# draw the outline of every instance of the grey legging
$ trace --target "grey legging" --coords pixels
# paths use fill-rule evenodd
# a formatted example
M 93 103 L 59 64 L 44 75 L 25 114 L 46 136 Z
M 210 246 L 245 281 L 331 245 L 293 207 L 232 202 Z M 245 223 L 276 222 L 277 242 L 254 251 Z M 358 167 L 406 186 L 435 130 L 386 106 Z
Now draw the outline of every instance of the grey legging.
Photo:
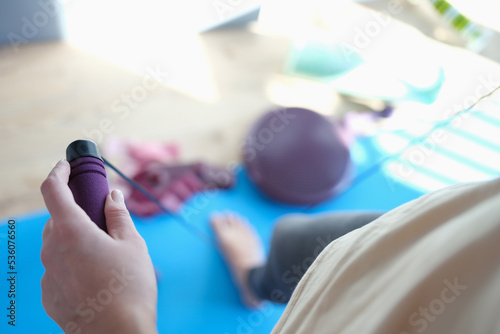
M 285 216 L 278 221 L 274 229 L 269 256 L 266 264 L 260 267 L 251 270 L 248 277 L 251 288 L 256 295 L 263 299 L 279 303 L 284 303 L 288 302 L 297 284 L 319 253 L 332 241 L 351 231 L 361 227 L 378 218 L 383 213 L 375 212 L 340 212 L 317 215 L 309 215 L 297 214 Z

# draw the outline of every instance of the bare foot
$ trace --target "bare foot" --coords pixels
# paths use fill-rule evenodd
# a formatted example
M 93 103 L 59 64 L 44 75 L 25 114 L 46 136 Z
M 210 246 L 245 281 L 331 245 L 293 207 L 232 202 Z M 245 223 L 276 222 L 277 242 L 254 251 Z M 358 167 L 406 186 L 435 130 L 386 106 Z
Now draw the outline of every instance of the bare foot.
M 239 290 L 244 304 L 251 308 L 255 308 L 261 306 L 262 302 L 251 290 L 248 281 L 248 273 L 250 269 L 263 265 L 266 260 L 263 246 L 261 240 L 254 229 L 245 219 L 234 213 L 226 213 L 224 214 L 216 214 L 211 217 L 211 224 L 219 244 L 220 250 L 232 274 L 234 280 Z

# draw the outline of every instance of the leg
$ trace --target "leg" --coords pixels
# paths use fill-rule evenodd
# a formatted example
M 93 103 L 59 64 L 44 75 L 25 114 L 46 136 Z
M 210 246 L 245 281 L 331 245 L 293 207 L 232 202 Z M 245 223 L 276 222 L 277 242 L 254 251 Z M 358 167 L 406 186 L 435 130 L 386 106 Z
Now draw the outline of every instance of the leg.
M 234 280 L 240 291 L 243 301 L 247 306 L 256 307 L 265 299 L 281 303 L 287 303 L 295 287 L 307 269 L 323 249 L 333 240 L 378 218 L 382 213 L 359 213 L 335 213 L 319 215 L 290 215 L 283 218 L 276 224 L 273 235 L 270 252 L 267 262 L 265 256 L 261 240 L 250 224 L 244 219 L 233 213 L 224 215 L 214 215 L 211 220 L 212 226 L 217 238 L 222 253 L 231 271 Z
M 367 213 L 334 213 L 319 215 L 292 215 L 282 218 L 277 224 L 274 231 L 268 261 L 263 265 L 249 270 L 248 281 L 252 292 L 260 298 L 280 303 L 287 303 L 293 291 L 305 272 L 323 249 L 332 241 L 351 231 L 361 227 L 378 218 L 382 214 L 373 212 Z

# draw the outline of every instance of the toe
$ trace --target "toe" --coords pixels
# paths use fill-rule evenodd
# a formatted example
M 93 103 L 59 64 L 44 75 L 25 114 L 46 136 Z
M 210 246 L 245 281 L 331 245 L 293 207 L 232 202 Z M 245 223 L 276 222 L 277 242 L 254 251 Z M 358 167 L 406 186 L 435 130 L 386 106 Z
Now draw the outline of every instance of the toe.
M 231 226 L 235 227 L 240 226 L 242 225 L 243 221 L 244 221 L 242 217 L 237 214 L 238 213 L 230 212 L 232 213 L 228 213 L 227 217 Z
M 225 217 L 221 214 L 219 213 L 215 213 L 211 215 L 210 220 L 211 225 L 214 230 L 218 230 L 222 228 L 225 225 L 226 221 Z

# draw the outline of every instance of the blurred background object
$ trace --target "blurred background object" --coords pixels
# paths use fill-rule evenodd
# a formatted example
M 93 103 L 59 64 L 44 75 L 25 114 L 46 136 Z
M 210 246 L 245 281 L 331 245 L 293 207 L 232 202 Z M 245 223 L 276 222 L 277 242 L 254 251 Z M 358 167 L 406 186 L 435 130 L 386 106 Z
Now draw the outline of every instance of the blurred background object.
M 403 22 L 416 28 L 427 36 L 451 45 L 467 48 L 497 62 L 500 62 L 500 22 L 498 18 L 500 11 L 500 3 L 495 0 L 480 0 L 476 1 L 456 0 L 403 0 L 405 11 L 398 15 Z M 368 7 L 381 11 L 387 10 L 387 0 L 375 0 L 364 3 Z
M 324 116 L 305 108 L 279 108 L 269 112 L 260 118 L 248 133 L 242 153 L 248 174 L 253 183 L 265 194 L 274 200 L 289 204 L 313 206 L 330 199 L 335 195 L 346 189 L 352 176 L 352 162 L 350 158 L 348 143 L 341 137 L 341 124 L 332 122 Z
M 2 0 L 0 3 L 0 44 L 10 44 L 11 47 L 17 50 L 21 46 L 30 43 L 39 41 L 58 40 L 64 38 L 66 29 L 65 20 L 65 15 L 63 5 L 58 0 L 28 0 L 14 1 Z
M 212 244 L 201 242 L 178 225 L 178 217 L 210 235 L 208 218 L 214 211 L 233 210 L 248 218 L 265 241 L 270 239 L 274 222 L 282 215 L 293 212 L 318 213 L 335 210 L 389 210 L 424 193 L 458 182 L 484 180 L 500 175 L 500 147 L 498 143 L 500 78 L 498 31 L 498 0 L 484 0 L 467 3 L 463 1 L 389 0 L 362 1 L 200 0 L 193 2 L 68 0 L 0 1 L 0 99 L 0 216 L 18 219 L 24 281 L 20 290 L 20 324 L 30 332 L 57 332 L 58 326 L 47 317 L 40 303 L 40 278 L 44 271 L 40 262 L 41 232 L 48 217 L 39 189 L 49 170 L 63 157 L 67 145 L 77 138 L 91 139 L 104 148 L 107 156 L 131 177 L 149 162 L 187 166 L 199 161 L 235 173 L 236 186 L 226 191 L 186 192 L 181 181 L 176 190 L 178 215 L 133 216 L 139 231 L 146 239 L 155 266 L 163 273 L 159 286 L 159 328 L 161 332 L 269 333 L 284 308 L 273 304 L 252 312 L 238 304 L 238 296 L 220 256 Z M 347 190 L 313 207 L 285 205 L 261 195 L 242 166 L 246 136 L 258 119 L 275 107 L 306 108 L 350 129 L 352 136 L 344 135 L 354 167 Z M 473 46 L 462 33 L 466 27 L 483 27 L 492 36 Z M 169 168 L 144 174 L 161 186 L 170 185 L 166 177 L 176 174 Z M 295 140 L 315 139 L 299 133 Z M 280 150 L 270 158 L 280 158 Z M 110 170 L 110 179 L 117 178 Z

